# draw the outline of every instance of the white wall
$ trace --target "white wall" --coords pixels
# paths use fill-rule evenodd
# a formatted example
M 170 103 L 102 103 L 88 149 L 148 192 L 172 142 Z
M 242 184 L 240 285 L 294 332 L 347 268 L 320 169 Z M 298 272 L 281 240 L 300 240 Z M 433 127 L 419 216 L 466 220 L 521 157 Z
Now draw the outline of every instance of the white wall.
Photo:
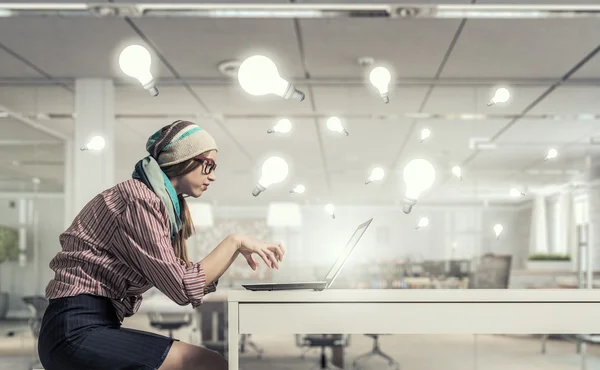
M 64 206 L 62 198 L 42 198 L 35 200 L 34 207 L 39 213 L 38 239 L 34 238 L 33 225 L 28 225 L 27 238 L 27 250 L 28 260 L 25 266 L 21 267 L 17 262 L 9 262 L 0 264 L 0 291 L 11 293 L 10 311 L 13 313 L 27 308 L 20 302 L 20 297 L 34 294 L 43 294 L 47 283 L 54 275 L 48 266 L 49 262 L 60 249 L 58 237 L 63 230 L 63 214 Z M 0 224 L 18 228 L 18 199 L 0 198 Z M 16 201 L 17 207 L 10 209 L 9 204 L 11 200 Z M 40 253 L 34 253 L 37 249 Z M 33 242 L 37 241 L 38 245 Z

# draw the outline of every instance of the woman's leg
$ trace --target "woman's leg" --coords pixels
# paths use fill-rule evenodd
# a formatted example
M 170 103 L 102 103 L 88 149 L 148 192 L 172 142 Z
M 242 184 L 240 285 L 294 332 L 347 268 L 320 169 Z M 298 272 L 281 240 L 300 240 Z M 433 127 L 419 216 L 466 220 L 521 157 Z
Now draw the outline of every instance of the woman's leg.
M 163 363 L 158 370 L 228 370 L 228 365 L 227 360 L 217 352 L 190 344 L 176 341 L 172 345 Z

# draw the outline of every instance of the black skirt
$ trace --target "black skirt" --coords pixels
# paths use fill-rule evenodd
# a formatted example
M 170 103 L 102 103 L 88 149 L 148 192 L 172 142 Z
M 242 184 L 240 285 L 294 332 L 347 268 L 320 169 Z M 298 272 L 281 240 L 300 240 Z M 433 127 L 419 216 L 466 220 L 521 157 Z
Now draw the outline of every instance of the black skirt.
M 43 318 L 38 345 L 39 356 L 45 370 L 131 370 L 135 369 L 154 370 L 160 367 L 167 355 L 174 340 L 165 336 L 121 327 L 110 299 L 89 295 L 79 295 L 72 297 L 55 299 L 51 300 Z

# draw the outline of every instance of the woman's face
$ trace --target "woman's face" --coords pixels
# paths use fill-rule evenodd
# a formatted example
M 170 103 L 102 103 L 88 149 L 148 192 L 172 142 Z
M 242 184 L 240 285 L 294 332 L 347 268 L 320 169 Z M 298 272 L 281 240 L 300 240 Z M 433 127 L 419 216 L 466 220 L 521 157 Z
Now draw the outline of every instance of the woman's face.
M 207 174 L 205 174 L 207 166 L 207 162 L 203 162 L 200 166 L 193 171 L 183 176 L 178 179 L 178 192 L 194 197 L 199 197 L 207 190 L 210 183 L 216 180 L 216 175 L 214 170 Z M 217 154 L 216 150 L 212 150 L 203 156 L 214 160 L 216 163 L 216 156 Z

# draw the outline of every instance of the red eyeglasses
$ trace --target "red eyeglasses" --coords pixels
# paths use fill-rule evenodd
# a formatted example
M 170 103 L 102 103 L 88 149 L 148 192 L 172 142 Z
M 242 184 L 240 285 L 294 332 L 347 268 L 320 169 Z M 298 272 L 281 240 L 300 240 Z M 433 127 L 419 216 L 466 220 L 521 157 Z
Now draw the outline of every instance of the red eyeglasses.
M 212 171 L 216 170 L 217 166 L 216 162 L 212 159 L 199 155 L 193 158 L 200 160 L 204 163 L 203 169 L 203 173 L 208 176 Z

